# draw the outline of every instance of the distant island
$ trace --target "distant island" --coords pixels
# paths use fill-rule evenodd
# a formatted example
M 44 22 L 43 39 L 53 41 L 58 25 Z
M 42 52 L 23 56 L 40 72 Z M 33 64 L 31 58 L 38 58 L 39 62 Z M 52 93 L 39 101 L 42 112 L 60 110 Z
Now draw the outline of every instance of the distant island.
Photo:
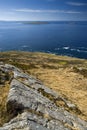
M 49 24 L 51 22 L 45 21 L 26 21 L 21 23 L 25 24 Z
M 83 25 L 87 25 L 87 21 L 18 21 L 21 22 L 24 24 L 54 24 L 52 23 L 57 24 L 70 24 Z

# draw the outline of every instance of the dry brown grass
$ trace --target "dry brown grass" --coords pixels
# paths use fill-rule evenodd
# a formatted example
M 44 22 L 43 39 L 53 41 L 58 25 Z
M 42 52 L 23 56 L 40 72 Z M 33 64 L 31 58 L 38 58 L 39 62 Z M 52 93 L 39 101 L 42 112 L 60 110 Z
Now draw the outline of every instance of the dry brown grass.
M 7 114 L 6 107 L 6 102 L 9 90 L 9 85 L 7 83 L 6 85 L 2 87 L 1 85 L 0 88 L 0 126 L 4 125 L 2 124 L 8 121 L 9 119 L 8 112 Z

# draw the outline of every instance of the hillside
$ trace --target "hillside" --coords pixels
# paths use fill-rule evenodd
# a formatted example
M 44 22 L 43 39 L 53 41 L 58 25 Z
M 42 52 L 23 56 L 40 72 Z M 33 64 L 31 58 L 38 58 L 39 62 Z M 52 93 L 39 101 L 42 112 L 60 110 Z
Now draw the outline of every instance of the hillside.
M 61 129 L 82 130 L 86 130 L 86 124 L 85 126 L 87 119 L 87 91 L 86 93 L 87 87 L 87 60 L 78 59 L 64 56 L 58 56 L 51 54 L 41 53 L 19 52 L 1 52 L 0 55 L 0 88 L 0 124 L 1 126 L 5 123 L 10 121 L 12 118 L 16 125 L 16 121 L 24 119 L 23 117 L 28 118 L 24 115 L 31 115 L 32 118 L 34 118 L 33 115 L 37 117 L 37 121 L 34 119 L 31 119 L 31 122 L 34 123 L 41 125 L 40 123 L 39 123 L 42 119 L 42 124 L 39 129 L 44 129 L 46 128 L 53 129 L 50 123 L 54 123 L 53 127 L 54 126 L 56 121 L 56 127 L 55 130 L 56 130 L 59 125 Z M 38 104 L 37 100 L 39 100 L 40 106 L 42 103 L 42 107 L 36 107 L 31 105 L 34 104 Z M 44 126 L 43 122 L 47 120 L 48 123 L 46 123 L 47 127 L 43 128 L 41 127 Z M 26 91 L 29 91 L 30 95 L 33 95 L 34 99 L 31 98 L 33 96 L 28 97 L 28 95 Z M 24 92 L 23 97 L 20 93 L 20 90 Z M 31 102 L 28 100 L 25 98 L 30 98 L 31 100 Z M 69 123 L 69 119 L 73 123 L 71 124 Z M 12 127 L 12 122 L 10 122 L 10 127 Z M 38 116 L 39 115 L 41 119 L 39 121 Z M 5 129 L 4 127 L 0 129 L 0 130 Z M 10 98 L 12 94 L 13 98 Z M 19 90 L 18 88 L 14 86 L 18 86 Z M 16 91 L 11 91 L 14 89 Z M 36 94 L 38 96 L 35 96 L 35 92 Z M 26 104 L 31 104 L 30 106 Z M 20 99 L 21 101 L 21 106 L 20 103 Z M 19 99 L 17 98 L 15 97 L 19 97 Z M 9 128 L 8 126 L 7 124 L 7 128 Z M 46 109 L 46 111 L 43 110 Z M 16 94 L 17 91 L 17 96 Z M 47 101 L 47 106 L 46 104 Z M 41 112 L 43 111 L 44 113 Z M 63 120 L 64 117 L 64 122 Z M 82 124 L 80 123 L 83 122 Z

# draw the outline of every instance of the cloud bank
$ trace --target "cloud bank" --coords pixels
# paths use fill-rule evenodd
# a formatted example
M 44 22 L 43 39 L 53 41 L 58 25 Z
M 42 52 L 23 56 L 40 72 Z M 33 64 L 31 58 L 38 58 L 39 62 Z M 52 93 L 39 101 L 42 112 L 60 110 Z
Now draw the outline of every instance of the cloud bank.
M 68 5 L 77 6 L 86 6 L 87 4 L 87 3 L 74 2 L 67 2 Z
M 68 11 L 66 10 L 41 10 L 27 9 L 16 9 L 13 11 L 19 12 L 32 13 L 67 13 L 71 14 L 69 13 L 73 14 L 77 13 L 77 14 L 82 12 L 69 10 Z

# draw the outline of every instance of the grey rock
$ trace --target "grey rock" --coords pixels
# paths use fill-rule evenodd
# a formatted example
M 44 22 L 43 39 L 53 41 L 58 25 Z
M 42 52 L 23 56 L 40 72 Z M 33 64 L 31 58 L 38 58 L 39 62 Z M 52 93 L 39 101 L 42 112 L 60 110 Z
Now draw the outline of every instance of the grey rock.
M 35 121 L 31 118 L 31 115 L 29 115 L 29 114 L 25 112 L 26 113 L 23 113 L 19 116 L 18 116 L 10 121 L 10 122 L 4 125 L 2 129 L 1 127 L 0 130 L 49 130 L 47 128 L 41 125 Z M 30 116 L 30 120 L 28 117 L 28 116 Z

